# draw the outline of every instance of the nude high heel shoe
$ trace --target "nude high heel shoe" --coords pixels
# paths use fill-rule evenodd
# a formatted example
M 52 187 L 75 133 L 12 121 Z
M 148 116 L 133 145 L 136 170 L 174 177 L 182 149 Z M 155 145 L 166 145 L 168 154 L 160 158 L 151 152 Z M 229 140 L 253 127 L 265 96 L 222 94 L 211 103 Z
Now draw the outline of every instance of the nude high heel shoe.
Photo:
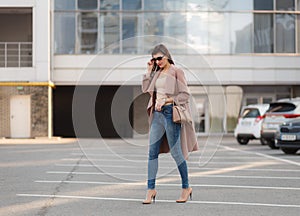
M 146 198 L 143 202 L 143 204 L 151 204 L 153 199 L 153 203 L 155 203 L 156 193 L 157 195 L 157 193 L 155 189 L 152 190 L 148 190 L 147 193 Z
M 188 188 L 183 188 L 182 191 L 181 197 L 177 200 L 175 201 L 178 203 L 183 203 L 187 202 L 187 201 L 190 196 L 190 200 L 192 200 L 192 188 L 190 187 Z

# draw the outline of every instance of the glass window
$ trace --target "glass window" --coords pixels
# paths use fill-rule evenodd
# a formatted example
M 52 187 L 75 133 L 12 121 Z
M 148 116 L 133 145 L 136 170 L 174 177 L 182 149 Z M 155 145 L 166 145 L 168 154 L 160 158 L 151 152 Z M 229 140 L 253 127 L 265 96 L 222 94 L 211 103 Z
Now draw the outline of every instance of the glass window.
M 152 52 L 148 51 L 154 48 L 152 47 L 157 44 L 157 36 L 163 36 L 164 34 L 164 15 L 160 13 L 144 13 L 144 35 L 147 35 L 147 37 L 143 38 L 144 40 L 144 52 L 148 54 Z M 149 37 L 152 35 L 153 35 L 153 37 Z
M 254 0 L 254 10 L 273 10 L 274 8 L 273 4 L 273 0 Z
M 79 45 L 78 49 L 79 48 L 78 52 L 81 53 L 91 54 L 96 52 L 97 50 L 98 29 L 98 21 L 97 14 L 95 13 L 81 13 L 78 17 L 78 27 Z
M 234 11 L 249 10 L 253 10 L 253 0 L 207 0 L 206 4 L 208 4 L 208 7 L 210 11 Z
M 179 44 L 172 44 L 174 45 L 173 54 L 185 52 L 185 48 L 177 45 L 182 45 L 182 42 L 179 42 L 180 41 L 186 41 L 186 18 L 185 14 L 181 13 L 166 13 L 164 19 L 165 23 L 164 24 L 164 35 L 167 36 L 171 37 L 175 39 L 178 39 L 178 43 Z
M 122 0 L 122 6 L 123 10 L 140 10 L 142 6 L 141 1 L 142 0 Z
M 100 0 L 100 9 L 103 10 L 119 10 L 120 6 L 119 4 L 119 0 Z
M 205 54 L 208 52 L 208 35 L 207 31 L 208 27 L 208 12 L 203 12 L 199 13 L 188 13 L 187 16 L 187 43 L 190 45 L 199 52 Z
M 228 8 L 229 6 L 229 10 L 236 11 L 246 10 L 250 11 L 253 10 L 253 0 L 227 0 L 229 1 Z
M 208 0 L 207 2 L 208 10 L 211 11 L 223 11 L 229 8 L 229 0 Z
M 241 117 L 244 118 L 255 118 L 261 115 L 260 114 L 260 113 L 258 109 L 254 108 L 245 108 L 241 114 Z
M 297 37 L 298 40 L 297 41 L 298 53 L 300 53 L 300 15 L 297 15 L 297 35 L 298 39 Z
M 122 23 L 122 45 L 123 53 L 128 53 L 133 54 L 137 52 L 138 44 L 138 40 L 137 36 L 141 35 L 139 33 L 139 32 L 142 28 L 138 25 L 140 24 L 139 15 L 133 14 L 123 14 Z
M 144 34 L 147 35 L 163 35 L 164 33 L 164 22 L 163 15 L 162 15 L 159 13 L 145 13 L 144 16 Z
M 78 9 L 85 10 L 90 10 L 97 9 L 98 5 L 98 0 L 78 0 Z
M 100 15 L 100 30 L 99 45 L 100 51 L 102 51 L 105 53 L 119 53 L 120 28 L 119 21 L 119 15 L 115 13 L 104 13 Z
M 187 1 L 186 6 L 188 11 L 207 11 L 208 9 L 208 0 L 185 0 Z
M 253 39 L 252 29 L 253 23 L 253 15 L 249 13 L 231 13 L 230 31 L 231 33 L 231 53 L 251 53 L 253 52 L 252 47 L 253 47 L 252 43 Z
M 273 46 L 274 48 L 273 33 L 273 15 L 271 14 L 254 14 L 254 52 L 257 53 L 273 53 L 274 51 Z
M 54 52 L 57 54 L 74 54 L 75 52 L 75 14 L 73 13 L 67 13 L 69 14 L 63 13 L 57 13 L 55 14 L 54 25 Z
M 270 104 L 270 109 L 269 107 L 268 112 L 275 112 L 273 113 L 280 112 L 287 112 L 295 110 L 296 106 L 292 103 L 276 102 Z
M 276 14 L 276 53 L 294 53 L 295 51 L 295 15 L 291 14 Z
M 164 6 L 164 3 L 163 5 L 164 1 L 162 0 L 155 0 L 147 1 L 148 0 L 144 1 L 144 10 L 163 10 Z
M 279 10 L 283 10 L 294 11 L 295 9 L 294 0 L 276 0 L 276 9 Z
M 210 12 L 209 14 L 208 27 L 208 31 L 209 37 L 208 35 L 209 43 L 209 48 L 208 53 L 226 54 L 230 53 L 230 29 L 227 27 L 230 26 L 229 21 L 229 14 L 227 13 L 215 12 Z
M 55 0 L 54 6 L 55 10 L 75 10 L 75 0 L 63 0 L 65 1 L 59 0 Z
M 186 8 L 186 0 L 165 0 L 165 9 L 168 10 L 185 10 Z

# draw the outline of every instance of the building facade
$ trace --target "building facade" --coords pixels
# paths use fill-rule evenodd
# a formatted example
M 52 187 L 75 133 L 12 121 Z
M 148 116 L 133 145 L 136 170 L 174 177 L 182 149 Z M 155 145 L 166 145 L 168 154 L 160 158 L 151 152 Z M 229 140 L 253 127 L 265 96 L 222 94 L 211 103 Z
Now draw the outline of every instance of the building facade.
M 300 96 L 300 57 L 300 0 L 133 0 L 31 0 L 17 1 L 5 0 L 0 2 L 0 25 L 4 33 L 0 35 L 0 82 L 1 120 L 0 137 L 14 137 L 14 128 L 14 100 L 21 97 L 30 104 L 29 136 L 100 137 L 131 137 L 146 134 L 148 129 L 145 107 L 149 97 L 140 91 L 141 77 L 145 70 L 152 48 L 159 43 L 165 43 L 170 50 L 176 64 L 185 70 L 192 95 L 192 102 L 197 132 L 206 134 L 211 133 L 230 133 L 234 129 L 241 105 L 256 103 L 267 103 L 280 99 Z

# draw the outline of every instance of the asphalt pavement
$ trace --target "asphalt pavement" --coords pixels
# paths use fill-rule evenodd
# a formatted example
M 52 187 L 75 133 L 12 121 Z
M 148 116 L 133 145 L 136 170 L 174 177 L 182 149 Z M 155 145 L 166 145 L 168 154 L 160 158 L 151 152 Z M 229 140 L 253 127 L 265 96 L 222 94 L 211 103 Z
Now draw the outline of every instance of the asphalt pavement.
M 169 154 L 160 155 L 157 185 L 157 195 L 155 204 L 147 205 L 142 204 L 146 192 L 148 140 L 144 138 L 128 139 L 61 139 L 49 140 L 45 139 L 37 140 L 0 140 L 0 191 L 1 195 L 0 206 L 0 215 L 31 215 L 43 216 L 54 215 L 102 215 L 165 215 L 202 215 L 206 216 L 259 215 L 281 215 L 290 216 L 299 215 L 300 207 L 300 152 L 296 155 L 286 155 L 279 150 L 271 150 L 268 146 L 263 146 L 257 141 L 253 141 L 245 146 L 239 145 L 233 137 L 211 136 L 199 137 L 200 151 L 190 154 L 188 162 L 190 181 L 193 192 L 193 198 L 184 204 L 179 204 L 174 201 L 180 196 L 181 189 L 180 178 L 174 161 Z

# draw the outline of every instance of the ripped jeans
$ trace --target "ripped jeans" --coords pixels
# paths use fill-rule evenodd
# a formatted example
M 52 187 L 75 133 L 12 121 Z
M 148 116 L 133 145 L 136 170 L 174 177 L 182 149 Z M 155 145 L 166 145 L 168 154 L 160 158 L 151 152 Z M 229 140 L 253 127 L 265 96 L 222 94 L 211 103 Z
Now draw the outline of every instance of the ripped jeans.
M 171 154 L 177 165 L 181 178 L 182 184 L 182 188 L 189 188 L 188 171 L 187 164 L 182 152 L 181 146 L 180 135 L 181 125 L 173 122 L 172 117 L 172 110 L 173 104 L 163 106 L 160 112 L 154 110 L 153 115 L 152 123 L 150 129 L 149 147 L 148 166 L 148 181 L 147 185 L 148 189 L 154 189 L 155 185 L 156 177 L 158 169 L 158 157 L 161 144 L 163 140 L 164 134 L 166 134 Z

